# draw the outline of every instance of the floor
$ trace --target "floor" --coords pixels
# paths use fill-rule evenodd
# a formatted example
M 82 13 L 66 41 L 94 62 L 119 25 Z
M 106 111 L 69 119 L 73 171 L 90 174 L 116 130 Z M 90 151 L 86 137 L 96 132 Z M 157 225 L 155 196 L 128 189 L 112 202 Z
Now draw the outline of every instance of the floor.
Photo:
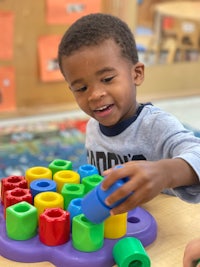
M 193 127 L 197 129 L 200 129 L 200 96 L 194 96 L 192 97 L 186 97 L 174 99 L 168 99 L 157 101 L 153 101 L 153 104 L 175 115 L 180 121 Z M 0 126 L 5 126 L 9 125 L 18 124 L 30 123 L 40 121 L 56 120 L 72 118 L 85 118 L 86 116 L 82 111 L 76 110 L 75 111 L 58 113 L 56 114 L 51 114 L 38 116 L 24 117 L 12 119 L 2 120 L 0 122 Z

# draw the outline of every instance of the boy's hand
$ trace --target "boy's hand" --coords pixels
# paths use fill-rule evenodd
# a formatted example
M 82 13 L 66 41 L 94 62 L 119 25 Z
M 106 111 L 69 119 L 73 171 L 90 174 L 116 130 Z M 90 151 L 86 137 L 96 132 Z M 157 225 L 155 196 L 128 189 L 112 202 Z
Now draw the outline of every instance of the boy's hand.
M 106 204 L 110 206 L 111 205 L 122 198 L 126 197 L 127 195 L 132 194 L 122 203 L 116 207 L 111 210 L 111 215 L 113 215 L 126 212 L 133 209 L 142 204 L 149 201 L 159 194 L 163 189 L 170 188 L 174 188 L 179 186 L 190 185 L 199 183 L 197 176 L 193 169 L 181 158 L 177 158 L 173 159 L 165 159 L 153 162 L 147 161 L 131 161 L 123 164 L 121 168 L 115 168 L 107 170 L 102 174 L 106 177 L 102 183 L 102 189 L 106 190 L 114 183 L 118 180 L 122 178 L 128 177 L 130 179 L 124 185 L 110 195 L 106 200 Z
M 112 215 L 126 212 L 152 199 L 162 191 L 165 187 L 165 175 L 157 162 L 139 161 L 134 161 L 123 164 L 123 168 L 110 169 L 104 172 L 103 175 L 106 176 L 102 184 L 102 189 L 106 190 L 115 182 L 119 179 L 126 177 L 130 179 L 124 185 L 109 196 L 106 200 L 106 205 L 111 205 L 120 199 L 130 194 L 132 195 L 118 206 L 112 209 L 111 212 Z

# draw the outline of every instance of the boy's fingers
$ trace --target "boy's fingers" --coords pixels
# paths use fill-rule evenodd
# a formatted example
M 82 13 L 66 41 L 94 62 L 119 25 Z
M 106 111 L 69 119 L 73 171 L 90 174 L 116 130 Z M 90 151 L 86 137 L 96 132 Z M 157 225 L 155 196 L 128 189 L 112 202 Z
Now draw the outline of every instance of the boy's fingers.
M 105 202 L 108 206 L 112 206 L 115 203 L 123 199 L 124 199 L 122 203 L 121 204 L 117 206 L 112 210 L 113 214 L 122 213 L 127 211 L 130 209 L 135 208 L 138 204 L 139 203 L 143 201 L 143 199 L 144 193 L 140 185 L 140 183 L 134 181 L 130 180 L 121 187 L 106 198 Z
M 111 209 L 110 213 L 111 215 L 115 215 L 123 213 L 128 212 L 128 211 L 133 209 L 138 205 L 134 196 L 134 195 L 129 196 L 131 197 L 127 197 L 129 198 L 116 207 L 112 209 Z
M 109 175 L 112 171 L 114 169 L 108 169 L 103 172 L 103 176 L 105 176 Z
M 111 173 L 107 174 L 105 178 L 102 183 L 101 188 L 103 190 L 107 190 L 115 181 L 115 179 L 111 178 L 115 176 L 112 175 L 112 171 Z
M 102 183 L 101 188 L 103 190 L 107 190 L 111 185 L 117 181 L 117 180 L 122 179 L 128 176 L 126 172 L 128 171 L 124 168 L 118 168 L 120 169 L 116 168 L 118 169 L 110 169 L 108 174 L 106 176 Z
M 106 198 L 105 203 L 109 206 L 122 199 L 123 198 L 127 197 L 128 196 L 132 193 L 133 193 L 134 190 L 132 185 L 128 182 L 123 185 L 123 186 L 119 188 Z

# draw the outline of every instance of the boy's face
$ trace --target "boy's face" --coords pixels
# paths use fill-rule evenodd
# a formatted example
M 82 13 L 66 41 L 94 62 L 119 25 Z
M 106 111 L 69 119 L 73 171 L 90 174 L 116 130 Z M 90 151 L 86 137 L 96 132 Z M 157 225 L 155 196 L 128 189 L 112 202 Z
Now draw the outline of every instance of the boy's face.
M 144 65 L 139 62 L 134 65 L 122 56 L 120 48 L 112 39 L 110 39 L 103 42 L 99 45 L 88 47 L 84 47 L 76 51 L 71 56 L 63 56 L 62 61 L 62 67 L 65 78 L 70 87 L 79 106 L 84 112 L 98 121 L 105 126 L 112 126 L 119 122 L 132 116 L 135 112 L 137 108 L 136 95 L 136 87 L 142 83 L 144 76 Z

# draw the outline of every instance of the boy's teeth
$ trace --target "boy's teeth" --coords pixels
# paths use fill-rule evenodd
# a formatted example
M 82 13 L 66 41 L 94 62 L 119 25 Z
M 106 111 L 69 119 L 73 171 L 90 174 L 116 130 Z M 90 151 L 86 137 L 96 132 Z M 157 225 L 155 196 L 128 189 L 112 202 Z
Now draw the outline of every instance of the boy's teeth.
M 103 107 L 96 109 L 100 111 L 106 109 L 107 107 L 108 106 L 103 106 Z

